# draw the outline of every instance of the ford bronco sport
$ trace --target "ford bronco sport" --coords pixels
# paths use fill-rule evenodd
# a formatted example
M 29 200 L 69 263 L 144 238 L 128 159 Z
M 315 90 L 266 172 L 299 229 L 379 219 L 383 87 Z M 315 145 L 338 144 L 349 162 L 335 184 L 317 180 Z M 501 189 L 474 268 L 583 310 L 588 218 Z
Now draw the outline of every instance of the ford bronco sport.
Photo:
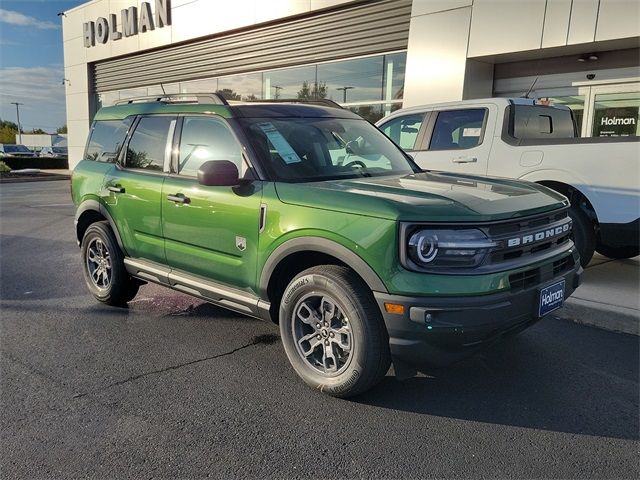
M 187 97 L 170 95 L 101 108 L 95 116 L 84 157 L 72 174 L 72 196 L 77 207 L 76 229 L 86 284 L 98 301 L 119 306 L 134 298 L 142 282 L 155 282 L 241 313 L 278 323 L 285 351 L 295 371 L 308 384 L 334 396 L 346 397 L 363 392 L 381 380 L 393 360 L 397 376 L 406 376 L 423 363 L 442 364 L 454 361 L 495 340 L 520 331 L 558 307 L 577 288 L 582 268 L 572 240 L 567 198 L 540 185 L 509 180 L 419 170 L 411 158 L 373 126 L 350 111 L 323 105 L 284 103 L 229 104 L 217 95 Z

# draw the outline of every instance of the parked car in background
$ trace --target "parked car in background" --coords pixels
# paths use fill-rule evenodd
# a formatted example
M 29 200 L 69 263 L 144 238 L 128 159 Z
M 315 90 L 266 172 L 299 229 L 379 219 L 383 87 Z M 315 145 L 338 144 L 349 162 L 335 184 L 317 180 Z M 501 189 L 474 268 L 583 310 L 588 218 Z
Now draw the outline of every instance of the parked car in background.
M 640 254 L 640 204 L 639 165 L 640 145 L 638 136 L 616 137 L 579 138 L 572 113 L 567 107 L 545 105 L 530 99 L 491 98 L 413 107 L 399 110 L 376 124 L 381 130 L 414 158 L 423 169 L 521 179 L 544 185 L 568 197 L 571 202 L 570 215 L 573 221 L 574 237 L 584 266 L 590 261 L 595 250 L 609 258 L 629 258 Z
M 55 158 L 66 157 L 68 156 L 68 147 L 54 147 L 48 146 L 42 148 L 39 153 L 39 157 L 51 157 Z
M 0 144 L 0 157 L 8 156 L 19 157 L 33 157 L 37 156 L 35 152 L 31 151 L 30 149 L 23 145 L 15 144 Z

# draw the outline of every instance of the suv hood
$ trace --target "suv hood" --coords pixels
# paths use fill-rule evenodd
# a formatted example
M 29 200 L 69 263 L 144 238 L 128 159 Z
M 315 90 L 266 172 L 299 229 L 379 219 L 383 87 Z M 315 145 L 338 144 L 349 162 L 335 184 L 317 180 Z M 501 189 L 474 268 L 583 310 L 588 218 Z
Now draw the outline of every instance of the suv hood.
M 418 174 L 303 183 L 276 183 L 276 190 L 281 201 L 290 204 L 403 221 L 466 221 L 470 222 L 489 221 L 523 217 L 563 207 L 569 204 L 565 197 L 543 186 L 533 183 L 499 178 L 472 176 L 438 172 L 423 172 Z

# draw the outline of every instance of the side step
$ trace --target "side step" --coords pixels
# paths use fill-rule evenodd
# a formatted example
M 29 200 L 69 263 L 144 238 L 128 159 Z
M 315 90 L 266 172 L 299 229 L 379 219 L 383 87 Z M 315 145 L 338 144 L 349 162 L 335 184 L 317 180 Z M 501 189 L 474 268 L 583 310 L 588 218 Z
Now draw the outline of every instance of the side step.
M 132 276 L 140 279 L 153 282 L 193 296 L 197 297 L 217 305 L 246 315 L 265 320 L 271 321 L 269 310 L 271 304 L 247 292 L 179 271 L 173 269 L 168 266 L 145 260 L 126 257 L 124 263 L 128 273 Z

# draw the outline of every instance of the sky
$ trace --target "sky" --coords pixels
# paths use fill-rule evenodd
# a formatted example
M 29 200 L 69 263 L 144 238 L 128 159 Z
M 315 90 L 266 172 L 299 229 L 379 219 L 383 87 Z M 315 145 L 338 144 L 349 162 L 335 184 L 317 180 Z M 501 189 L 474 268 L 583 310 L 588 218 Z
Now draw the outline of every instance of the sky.
M 23 130 L 39 128 L 51 133 L 65 123 L 65 102 L 63 80 L 63 54 L 61 20 L 56 14 L 82 4 L 87 0 L 0 0 L 0 119 L 16 122 L 16 108 L 10 102 L 20 102 L 25 104 L 20 106 L 20 119 Z

